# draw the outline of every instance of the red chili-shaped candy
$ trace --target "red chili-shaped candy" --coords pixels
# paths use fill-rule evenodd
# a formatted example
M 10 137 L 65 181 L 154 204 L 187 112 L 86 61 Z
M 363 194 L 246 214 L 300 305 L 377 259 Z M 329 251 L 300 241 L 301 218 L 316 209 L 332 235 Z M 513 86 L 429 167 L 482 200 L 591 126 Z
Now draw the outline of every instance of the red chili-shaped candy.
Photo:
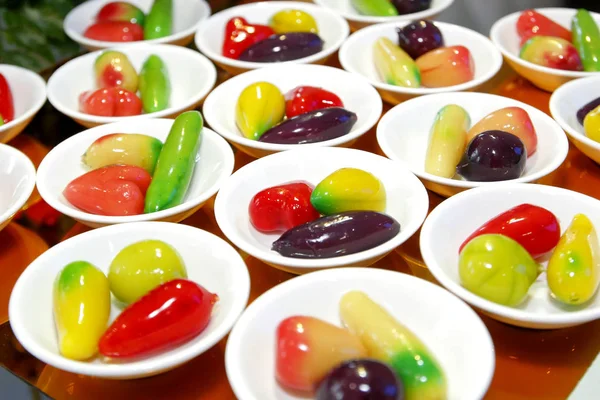
M 234 17 L 227 22 L 225 32 L 225 39 L 223 45 L 223 55 L 229 58 L 238 59 L 243 51 L 252 45 L 257 43 L 267 38 L 275 33 L 271 27 L 265 25 L 249 24 L 243 17 Z
M 10 87 L 7 81 L 4 76 L 0 72 L 0 117 L 3 121 L 3 123 L 8 123 L 14 119 L 14 106 L 12 94 Z
M 116 319 L 101 338 L 99 344 L 99 352 L 107 357 L 118 358 L 144 357 L 184 343 L 201 333 L 209 323 L 213 307 L 219 299 L 216 294 L 211 293 L 201 286 L 191 281 L 182 279 L 177 279 L 165 283 L 151 291 L 146 295 L 125 309 Z
M 81 94 L 79 100 L 80 110 L 85 113 L 92 115 L 103 116 L 129 116 L 140 115 L 142 112 L 142 102 L 136 94 L 121 88 L 106 88 L 93 91 L 88 91 Z
M 270 232 L 285 231 L 302 224 L 317 219 L 320 215 L 311 204 L 310 199 L 313 188 L 306 183 L 296 182 L 268 188 L 256 194 L 252 199 L 249 206 L 249 214 L 252 225 L 258 230 L 264 232 Z
M 498 215 L 484 224 L 466 239 L 460 247 L 459 253 L 467 243 L 478 236 L 486 234 L 502 234 L 516 241 L 528 251 L 534 258 L 546 253 L 551 250 L 557 245 L 560 238 L 560 225 L 555 215 L 547 209 L 537 206 L 529 204 L 521 204 Z
M 63 193 L 66 199 L 74 206 L 86 212 L 98 215 L 116 216 L 135 215 L 142 214 L 144 210 L 145 195 L 152 178 L 146 170 L 139 167 L 123 165 L 112 165 L 91 171 L 75 179 L 68 184 Z
M 517 21 L 517 32 L 521 39 L 521 45 L 534 36 L 550 36 L 562 38 L 570 42 L 571 40 L 571 32 L 567 29 L 543 15 L 533 10 L 524 10 Z
M 320 88 L 308 86 L 301 86 L 294 89 L 286 94 L 286 116 L 289 118 L 312 111 L 326 108 L 337 107 L 344 107 L 343 103 L 339 97 L 335 94 L 326 90 Z
M 90 39 L 101 41 L 116 42 L 127 42 L 143 40 L 143 28 L 139 25 L 134 23 L 122 21 L 101 21 L 103 22 L 98 22 L 88 27 L 84 34 L 84 36 Z

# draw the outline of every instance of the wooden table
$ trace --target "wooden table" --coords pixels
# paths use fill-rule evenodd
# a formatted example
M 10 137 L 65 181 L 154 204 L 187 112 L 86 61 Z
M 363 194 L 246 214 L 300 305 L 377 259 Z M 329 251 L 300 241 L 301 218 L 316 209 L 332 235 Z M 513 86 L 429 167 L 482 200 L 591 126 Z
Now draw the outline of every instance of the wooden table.
M 527 330 L 503 324 L 481 315 L 492 336 L 496 352 L 496 372 L 486 399 L 564 399 L 572 391 L 600 350 L 600 320 L 577 327 L 552 331 Z M 43 364 L 25 352 L 15 339 L 6 323 L 0 327 L 0 363 L 17 375 L 56 399 L 108 399 L 112 400 L 157 399 L 182 400 L 187 399 L 222 400 L 235 398 L 226 377 L 224 362 L 226 338 L 211 349 L 180 368 L 156 377 L 130 381 L 111 381 L 74 375 Z M 14 222 L 0 234 L 0 264 L 3 269 L 3 279 L 0 285 L 0 318 L 6 318 L 8 295 L 17 276 L 46 246 L 34 232 L 24 229 Z M 559 169 L 540 183 L 565 187 L 600 199 L 600 167 L 572 146 L 567 159 Z M 550 94 L 541 91 L 517 76 L 509 68 L 504 68 L 496 78 L 481 90 L 513 98 L 530 104 L 547 113 Z M 423 263 L 420 255 L 417 232 L 411 239 L 374 266 L 410 274 L 435 282 Z M 270 267 L 254 258 L 244 255 L 251 277 L 250 302 L 272 287 L 295 276 Z M 216 225 L 211 201 L 206 206 L 183 223 L 224 236 Z M 375 129 L 366 134 L 355 144 L 355 148 L 382 154 L 375 140 Z M 25 136 L 12 143 L 39 157 L 39 143 Z M 248 155 L 236 152 L 236 169 L 252 161 Z M 65 237 L 72 237 L 89 229 L 76 223 Z M 430 192 L 430 210 L 442 201 L 442 197 Z M 71 134 L 84 129 L 74 128 L 60 116 L 62 122 L 74 129 Z M 45 135 L 31 130 L 27 131 L 45 140 Z M 38 124 L 36 129 L 56 130 L 56 125 L 40 128 Z M 219 78 L 220 82 L 229 78 L 222 72 Z M 333 66 L 340 67 L 336 60 L 329 62 Z

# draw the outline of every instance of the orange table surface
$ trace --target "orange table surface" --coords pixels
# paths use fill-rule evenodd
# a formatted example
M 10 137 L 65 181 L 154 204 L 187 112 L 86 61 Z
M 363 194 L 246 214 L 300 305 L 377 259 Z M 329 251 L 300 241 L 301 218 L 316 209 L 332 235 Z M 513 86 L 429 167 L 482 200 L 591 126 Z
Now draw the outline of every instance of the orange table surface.
M 552 331 L 527 330 L 507 325 L 481 315 L 492 336 L 496 352 L 496 369 L 494 378 L 486 399 L 564 399 L 572 391 L 600 350 L 600 320 L 577 327 Z M 227 337 L 205 353 L 183 366 L 159 376 L 131 381 L 114 381 L 85 377 L 61 371 L 44 364 L 25 352 L 12 335 L 6 323 L 0 329 L 0 363 L 10 370 L 56 399 L 97 399 L 126 400 L 167 398 L 171 400 L 195 399 L 212 400 L 235 399 L 225 374 L 224 355 Z M 0 265 L 4 270 L 0 291 L 0 318 L 5 318 L 8 296 L 16 278 L 32 259 L 45 250 L 45 246 L 36 235 L 13 222 L 6 230 L 0 233 Z M 600 199 L 600 167 L 572 146 L 567 159 L 557 171 L 540 183 L 565 187 Z M 543 92 L 517 76 L 509 68 L 504 68 L 497 77 L 480 90 L 513 98 L 530 104 L 547 113 L 550 94 Z M 375 264 L 373 268 L 384 268 L 410 274 L 435 282 L 423 263 L 420 255 L 417 232 L 413 237 L 391 254 Z M 268 266 L 257 259 L 244 255 L 251 278 L 250 302 L 272 287 L 295 276 Z M 216 224 L 211 201 L 205 207 L 183 222 L 224 237 Z M 355 148 L 382 154 L 375 140 L 375 129 L 372 129 L 355 144 Z M 20 139 L 12 144 L 30 152 L 37 149 L 27 139 Z M 236 152 L 236 169 L 252 161 L 252 157 Z M 71 237 L 90 229 L 77 223 L 66 236 Z M 444 199 L 429 192 L 431 210 Z M 336 60 L 330 65 L 339 66 Z M 228 77 L 222 74 L 220 81 Z M 387 104 L 384 111 L 390 108 Z

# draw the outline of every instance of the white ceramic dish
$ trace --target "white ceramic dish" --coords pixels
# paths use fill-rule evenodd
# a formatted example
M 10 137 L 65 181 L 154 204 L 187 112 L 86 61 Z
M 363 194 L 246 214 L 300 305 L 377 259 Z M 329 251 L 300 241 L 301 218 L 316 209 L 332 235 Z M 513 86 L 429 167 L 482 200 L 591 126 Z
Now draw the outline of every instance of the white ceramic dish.
M 478 400 L 484 397 L 493 376 L 495 364 L 494 346 L 487 328 L 474 311 L 453 295 L 433 284 L 412 276 L 392 271 L 362 268 L 345 268 L 312 273 L 287 281 L 264 293 L 247 308 L 234 327 L 228 340 L 226 351 L 226 365 L 227 375 L 238 400 L 292 400 L 307 399 L 284 391 L 275 380 L 274 371 L 276 328 L 283 319 L 296 315 L 312 316 L 340 326 L 339 305 L 340 298 L 348 291 L 361 290 L 386 309 L 420 338 L 436 357 L 446 375 L 449 400 Z
M 276 268 L 299 274 L 325 268 L 348 266 L 368 266 L 382 258 L 409 238 L 418 230 L 428 212 L 428 196 L 426 190 L 416 177 L 400 164 L 380 156 L 359 150 L 340 148 L 306 148 L 274 154 L 255 161 L 236 171 L 221 188 L 215 203 L 215 214 L 218 225 L 231 242 L 245 252 Z M 302 259 L 285 257 L 271 250 L 271 244 L 281 235 L 277 234 L 263 234 L 253 228 L 248 218 L 248 205 L 255 194 L 266 188 L 293 181 L 305 181 L 315 185 L 327 176 L 337 170 L 346 167 L 360 168 L 373 174 L 384 183 L 387 196 L 387 207 L 385 212 L 395 218 L 401 224 L 401 231 L 389 241 L 369 250 L 344 256 L 322 259 Z
M 353 32 L 354 31 L 375 24 L 389 22 L 396 22 L 409 21 L 423 19 L 434 19 L 442 12 L 453 4 L 454 0 L 433 0 L 429 9 L 415 13 L 407 14 L 391 17 L 387 17 L 363 15 L 358 12 L 352 5 L 351 0 L 312 0 L 317 4 L 335 11 L 347 20 Z
M 448 104 L 459 104 L 468 111 L 473 125 L 488 114 L 504 107 L 517 106 L 527 111 L 537 132 L 538 142 L 537 152 L 527 159 L 525 171 L 521 177 L 510 182 L 535 182 L 557 169 L 565 159 L 569 148 L 568 141 L 559 125 L 547 115 L 536 108 L 512 99 L 484 93 L 444 93 L 416 98 L 394 107 L 381 120 L 377 129 L 377 140 L 384 153 L 390 158 L 402 163 L 422 180 L 427 188 L 443 196 L 448 197 L 464 190 L 481 186 L 493 186 L 503 182 L 478 182 L 438 177 L 424 171 L 426 154 L 431 127 L 438 111 Z
M 34 189 L 36 172 L 33 164 L 29 158 L 20 151 L 10 146 L 4 144 L 0 144 L 0 231 L 9 224 L 15 214 L 24 206 Z
M 173 0 L 173 33 L 163 38 L 143 41 L 143 43 L 158 44 L 169 44 L 185 46 L 192 42 L 194 34 L 202 22 L 211 16 L 211 7 L 205 0 Z M 88 27 L 94 23 L 96 16 L 102 7 L 113 0 L 90 0 L 76 7 L 68 13 L 63 23 L 64 32 L 74 41 L 91 51 L 100 49 L 114 47 L 123 43 L 100 41 L 87 38 L 84 34 Z M 154 0 L 128 0 L 128 2 L 137 6 L 147 15 L 151 8 Z M 136 44 L 141 42 L 130 42 L 125 44 Z
M 382 102 L 376 90 L 363 78 L 349 73 L 338 68 L 315 65 L 284 64 L 251 71 L 227 80 L 210 93 L 203 106 L 203 113 L 209 126 L 239 149 L 255 157 L 260 157 L 281 151 L 307 147 L 341 146 L 348 147 L 375 125 L 381 116 L 382 110 Z M 357 114 L 358 120 L 349 134 L 332 140 L 317 143 L 300 145 L 286 145 L 265 143 L 245 138 L 236 126 L 235 111 L 238 98 L 242 91 L 251 84 L 263 81 L 267 81 L 277 86 L 284 95 L 289 91 L 298 86 L 314 86 L 323 88 L 332 92 L 339 96 L 343 103 L 345 108 Z
M 574 145 L 586 155 L 597 163 L 600 163 L 600 143 L 588 138 L 585 134 L 584 128 L 577 119 L 576 114 L 579 109 L 596 98 L 600 97 L 600 75 L 571 81 L 558 88 L 552 95 L 550 99 L 550 111 L 553 117 L 567 134 Z
M 473 58 L 475 66 L 475 74 L 474 79 L 463 84 L 440 88 L 407 88 L 384 83 L 378 74 L 374 63 L 373 50 L 374 43 L 381 37 L 387 37 L 395 43 L 398 42 L 397 28 L 407 25 L 409 21 L 379 24 L 361 30 L 353 34 L 342 46 L 339 53 L 339 57 L 342 67 L 349 72 L 363 76 L 378 90 L 385 101 L 394 104 L 422 95 L 447 92 L 474 90 L 493 77 L 500 69 L 502 65 L 502 57 L 491 41 L 484 36 L 472 30 L 456 25 L 440 22 L 434 22 L 442 33 L 446 46 L 462 45 L 469 49 Z
M 304 2 L 282 1 L 275 2 L 262 2 L 235 6 L 215 14 L 200 26 L 195 37 L 195 43 L 198 49 L 220 67 L 233 74 L 238 74 L 252 69 L 263 68 L 274 63 L 260 63 L 237 60 L 226 57 L 221 53 L 225 34 L 225 27 L 228 20 L 237 16 L 244 17 L 249 23 L 267 25 L 271 16 L 280 11 L 290 9 L 297 9 L 308 13 L 314 17 L 318 26 L 320 36 L 324 42 L 323 50 L 311 56 L 287 62 L 288 63 L 307 64 L 311 63 L 324 64 L 330 56 L 338 50 L 350 32 L 347 22 L 340 16 L 328 9 Z
M 40 164 L 37 176 L 37 186 L 41 196 L 51 207 L 90 227 L 98 227 L 113 224 L 144 221 L 155 221 L 178 222 L 191 215 L 205 204 L 219 189 L 233 171 L 234 161 L 233 151 L 226 141 L 208 128 L 203 129 L 202 140 L 190 186 L 182 204 L 172 208 L 154 213 L 130 216 L 104 216 L 87 213 L 76 208 L 65 199 L 62 193 L 69 182 L 89 171 L 81 161 L 81 157 L 89 146 L 97 139 L 105 135 L 115 133 L 141 133 L 155 137 L 165 142 L 174 120 L 164 119 L 143 119 L 104 125 L 84 131 L 62 142 L 50 151 Z
M 569 225 L 574 215 L 584 213 L 589 217 L 596 227 L 600 227 L 600 201 L 579 193 L 560 188 L 541 185 L 504 184 L 477 188 L 457 195 L 445 201 L 430 213 L 421 231 L 420 246 L 424 262 L 438 281 L 449 290 L 483 312 L 496 319 L 509 324 L 533 329 L 552 329 L 568 327 L 592 321 L 600 318 L 600 296 L 596 296 L 587 307 L 569 307 L 561 305 L 550 297 L 545 275 L 543 272 L 530 289 L 528 299 L 517 307 L 510 307 L 497 304 L 477 296 L 461 286 L 458 271 L 458 250 L 463 241 L 475 230 L 490 219 L 503 212 L 522 203 L 528 203 L 546 208 L 555 214 L 561 226 L 561 234 Z
M 13 100 L 14 110 L 14 120 L 0 126 L 0 143 L 6 143 L 23 131 L 44 104 L 46 100 L 46 83 L 39 75 L 25 68 L 6 64 L 0 64 L 0 73 L 5 77 L 10 88 Z
M 65 241 L 53 247 L 28 266 L 15 285 L 10 298 L 9 311 L 11 327 L 20 343 L 35 357 L 56 368 L 77 374 L 114 379 L 131 379 L 159 374 L 183 364 L 212 347 L 226 335 L 246 306 L 249 294 L 250 284 L 248 271 L 240 255 L 226 242 L 213 234 L 187 225 L 151 222 L 108 227 L 87 232 Z M 189 278 L 219 296 L 219 301 L 215 306 L 210 323 L 202 333 L 185 344 L 165 352 L 143 359 L 120 363 L 108 363 L 98 357 L 88 362 L 71 360 L 60 355 L 53 317 L 52 295 L 54 281 L 64 266 L 73 261 L 82 260 L 90 262 L 106 274 L 111 262 L 121 249 L 130 244 L 147 239 L 161 240 L 172 245 L 179 252 L 186 266 Z M 114 320 L 121 311 L 114 300 L 111 309 L 110 323 Z
M 81 93 L 90 90 L 96 89 L 94 70 L 94 63 L 96 59 L 103 51 L 98 51 L 78 57 L 62 66 L 52 75 L 48 82 L 48 98 L 51 104 L 60 112 L 68 116 L 87 128 L 108 123 L 132 119 L 159 118 L 174 118 L 181 113 L 198 107 L 216 83 L 216 68 L 207 58 L 192 50 L 178 46 L 138 44 L 134 46 L 125 46 L 112 49 L 123 52 L 131 62 L 135 70 L 139 73 L 145 60 L 152 54 L 159 55 L 166 65 L 171 83 L 171 92 L 169 108 L 158 112 L 129 117 L 104 117 L 87 114 L 80 111 L 78 100 Z
M 550 68 L 542 66 L 523 60 L 519 58 L 520 46 L 520 39 L 517 33 L 516 23 L 522 12 L 520 11 L 504 17 L 495 22 L 491 29 L 490 36 L 492 41 L 502 53 L 508 64 L 519 74 L 541 89 L 552 92 L 565 83 L 574 79 L 596 75 L 599 73 L 595 72 L 569 71 Z M 566 8 L 540 8 L 535 10 L 545 16 L 570 30 L 571 30 L 571 21 L 577 10 Z M 592 13 L 597 24 L 600 24 L 600 14 Z

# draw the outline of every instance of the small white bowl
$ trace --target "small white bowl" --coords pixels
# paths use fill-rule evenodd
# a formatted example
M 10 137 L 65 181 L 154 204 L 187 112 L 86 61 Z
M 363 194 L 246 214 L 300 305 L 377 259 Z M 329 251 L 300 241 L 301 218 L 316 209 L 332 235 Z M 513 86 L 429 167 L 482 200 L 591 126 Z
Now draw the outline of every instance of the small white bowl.
M 375 154 L 353 149 L 352 148 L 307 148 L 277 153 L 257 160 L 236 171 L 222 187 L 217 197 L 214 210 L 217 222 L 221 230 L 232 243 L 248 254 L 276 268 L 298 274 L 305 273 L 324 268 L 347 266 L 369 266 L 409 239 L 420 227 L 428 211 L 428 196 L 426 190 L 416 177 L 400 164 Z M 253 196 L 261 190 L 277 185 L 301 180 L 316 185 L 327 176 L 337 170 L 346 167 L 358 168 L 372 173 L 384 184 L 387 196 L 387 207 L 385 213 L 393 217 L 400 223 L 401 229 L 397 235 L 386 243 L 362 252 L 338 257 L 319 259 L 302 259 L 285 257 L 271 250 L 271 245 L 281 234 L 265 234 L 258 231 L 250 224 L 248 213 L 248 206 Z
M 506 182 L 479 182 L 445 178 L 428 173 L 424 169 L 430 130 L 438 110 L 449 104 L 456 104 L 466 109 L 470 116 L 473 125 L 488 114 L 501 108 L 515 106 L 523 108 L 529 115 L 537 132 L 538 144 L 536 153 L 528 158 L 524 173 L 521 177 L 509 182 L 535 182 L 557 169 L 567 156 L 569 146 L 568 141 L 561 128 L 552 118 L 536 108 L 509 98 L 483 93 L 446 93 L 420 97 L 398 105 L 385 114 L 377 127 L 377 138 L 379 145 L 386 156 L 403 164 L 421 179 L 427 188 L 447 198 L 466 189 L 482 186 L 493 186 Z
M 158 44 L 169 44 L 185 46 L 192 42 L 194 34 L 202 22 L 211 16 L 211 7 L 205 0 L 173 0 L 173 33 L 163 38 L 143 41 L 143 43 Z M 83 35 L 88 27 L 95 23 L 96 16 L 102 7 L 113 0 L 90 0 L 76 7 L 68 13 L 63 23 L 64 32 L 73 40 L 89 50 L 93 51 L 99 49 L 108 48 L 123 44 L 134 44 L 142 42 L 111 42 L 89 39 Z M 151 8 L 154 0 L 128 0 L 128 2 L 138 7 L 147 15 Z
M 0 126 L 0 143 L 6 143 L 23 131 L 31 121 L 44 104 L 46 100 L 46 84 L 42 77 L 28 69 L 12 65 L 4 64 L 0 64 L 0 72 L 6 79 L 11 91 L 14 107 L 14 120 Z
M 203 107 L 203 113 L 209 126 L 239 149 L 254 157 L 262 157 L 276 152 L 307 147 L 315 147 L 338 146 L 349 147 L 361 136 L 371 129 L 378 121 L 382 112 L 382 101 L 376 90 L 363 78 L 349 73 L 338 68 L 314 65 L 284 64 L 251 71 L 230 79 L 219 86 L 208 95 Z M 284 95 L 289 91 L 298 86 L 314 86 L 323 88 L 332 92 L 339 96 L 343 103 L 345 108 L 357 114 L 358 119 L 351 132 L 338 138 L 322 142 L 302 145 L 289 145 L 265 143 L 247 138 L 243 136 L 236 125 L 235 118 L 235 111 L 238 98 L 243 90 L 249 85 L 261 81 L 267 81 L 278 87 Z
M 458 271 L 459 247 L 466 238 L 480 226 L 497 215 L 519 204 L 528 203 L 543 207 L 554 213 L 559 221 L 563 233 L 569 225 L 574 215 L 581 213 L 587 214 L 598 230 L 600 226 L 600 202 L 588 196 L 561 188 L 541 185 L 504 184 L 477 188 L 457 195 L 445 201 L 430 213 L 421 231 L 420 246 L 424 261 L 430 271 L 441 284 L 453 293 L 491 317 L 508 324 L 535 329 L 555 329 L 583 324 L 600 318 L 600 296 L 596 296 L 586 308 L 562 306 L 550 297 L 545 273 L 541 274 L 529 290 L 528 300 L 517 307 L 509 307 L 489 301 L 465 289 L 460 283 Z
M 520 49 L 520 39 L 517 33 L 516 22 L 523 11 L 520 11 L 504 17 L 495 22 L 491 29 L 490 36 L 492 41 L 502 53 L 506 61 L 517 73 L 530 81 L 536 86 L 546 91 L 552 92 L 565 83 L 574 79 L 595 75 L 599 72 L 568 71 L 541 66 L 524 60 L 519 57 Z M 571 31 L 571 21 L 577 10 L 566 8 L 540 8 L 534 10 L 558 23 Z M 592 15 L 597 24 L 600 24 L 600 14 L 591 12 Z
M 0 231 L 9 224 L 13 217 L 26 203 L 34 189 L 36 172 L 33 164 L 29 158 L 22 152 L 8 145 L 0 144 Z
M 183 47 L 168 45 L 152 45 L 140 44 L 133 46 L 118 47 L 111 50 L 123 52 L 129 59 L 139 75 L 143 64 L 150 55 L 157 54 L 164 62 L 168 71 L 171 87 L 170 105 L 167 109 L 157 112 L 128 117 L 106 117 L 87 114 L 80 111 L 78 100 L 81 93 L 87 91 L 97 89 L 95 81 L 94 66 L 95 60 L 104 50 L 91 53 L 75 58 L 59 68 L 50 78 L 48 82 L 48 100 L 58 111 L 70 117 L 80 124 L 88 128 L 108 123 L 126 120 L 152 118 L 174 118 L 181 113 L 198 107 L 216 83 L 216 68 L 208 59 L 197 52 Z
M 63 195 L 64 188 L 74 179 L 89 171 L 80 158 L 95 140 L 105 135 L 115 133 L 140 133 L 155 137 L 165 142 L 174 120 L 164 119 L 143 119 L 105 125 L 87 130 L 71 137 L 52 149 L 42 161 L 38 169 L 37 186 L 41 196 L 50 206 L 62 213 L 86 225 L 94 228 L 114 224 L 145 221 L 179 222 L 191 215 L 199 209 L 213 196 L 232 173 L 234 165 L 233 151 L 227 142 L 208 128 L 203 129 L 202 140 L 190 186 L 182 204 L 159 212 L 130 216 L 105 216 L 91 214 L 80 210 L 69 203 Z
M 576 113 L 582 107 L 600 96 L 600 75 L 597 76 L 574 80 L 565 84 L 556 90 L 552 95 L 550 99 L 550 111 L 553 117 L 567 134 L 574 145 L 581 151 L 597 163 L 600 163 L 600 143 L 593 140 L 587 137 L 583 127 L 577 119 Z
M 434 22 L 444 37 L 445 46 L 463 45 L 470 50 L 475 66 L 475 75 L 473 80 L 462 84 L 438 88 L 409 88 L 387 84 L 379 76 L 375 66 L 373 54 L 373 45 L 380 37 L 385 37 L 397 44 L 398 40 L 397 28 L 408 25 L 410 21 L 402 21 L 375 25 L 361 30 L 351 35 L 341 48 L 339 54 L 340 63 L 345 70 L 363 76 L 378 90 L 385 101 L 394 104 L 419 96 L 429 94 L 462 91 L 475 90 L 496 75 L 502 65 L 502 56 L 489 39 L 482 35 L 470 29 L 456 25 L 440 22 Z
M 334 12 L 325 8 L 303 2 L 283 1 L 265 2 L 241 5 L 229 8 L 213 15 L 206 22 L 202 23 L 195 36 L 195 43 L 198 49 L 220 67 L 234 75 L 254 69 L 266 67 L 275 63 L 260 63 L 237 60 L 226 57 L 221 53 L 225 36 L 225 27 L 228 20 L 234 17 L 244 17 L 249 23 L 268 25 L 269 19 L 276 13 L 283 10 L 294 9 L 304 11 L 314 17 L 318 26 L 320 36 L 324 42 L 323 50 L 313 55 L 285 63 L 308 64 L 324 64 L 330 56 L 337 51 L 349 34 L 349 28 L 347 22 Z
M 86 232 L 54 246 L 29 265 L 19 278 L 12 291 L 9 306 L 10 323 L 15 336 L 27 351 L 40 360 L 56 368 L 77 374 L 112 379 L 134 379 L 158 374 L 174 368 L 201 354 L 219 342 L 229 331 L 246 306 L 249 295 L 250 283 L 248 271 L 243 260 L 231 245 L 213 234 L 187 225 L 155 222 L 146 222 L 104 228 Z M 183 345 L 148 358 L 122 363 L 108 363 L 98 358 L 91 361 L 77 361 L 64 358 L 59 352 L 52 305 L 53 285 L 58 274 L 69 263 L 79 260 L 89 261 L 103 272 L 108 273 L 111 262 L 121 249 L 133 243 L 150 239 L 161 240 L 172 245 L 180 254 L 186 266 L 189 278 L 219 296 L 219 301 L 215 306 L 210 323 L 202 333 Z M 122 311 L 115 299 L 111 306 L 110 324 Z
M 372 16 L 360 14 L 352 5 L 350 0 L 313 0 L 316 4 L 335 11 L 347 20 L 352 31 L 355 31 L 374 24 L 389 22 L 399 22 L 423 19 L 434 19 L 442 12 L 453 4 L 454 0 L 433 0 L 429 9 L 420 12 L 390 17 Z
M 249 306 L 236 323 L 228 339 L 225 356 L 227 376 L 235 394 L 241 400 L 292 400 L 307 399 L 287 392 L 275 381 L 275 371 L 276 328 L 282 320 L 295 315 L 302 315 L 316 317 L 341 327 L 339 312 L 339 301 L 344 294 L 353 290 L 363 291 L 416 334 L 436 357 L 445 373 L 448 386 L 447 399 L 478 400 L 484 397 L 494 374 L 495 362 L 495 349 L 488 330 L 476 313 L 463 302 L 445 290 L 424 280 L 399 272 L 366 268 L 343 268 L 308 274 L 285 282 L 263 294 Z

